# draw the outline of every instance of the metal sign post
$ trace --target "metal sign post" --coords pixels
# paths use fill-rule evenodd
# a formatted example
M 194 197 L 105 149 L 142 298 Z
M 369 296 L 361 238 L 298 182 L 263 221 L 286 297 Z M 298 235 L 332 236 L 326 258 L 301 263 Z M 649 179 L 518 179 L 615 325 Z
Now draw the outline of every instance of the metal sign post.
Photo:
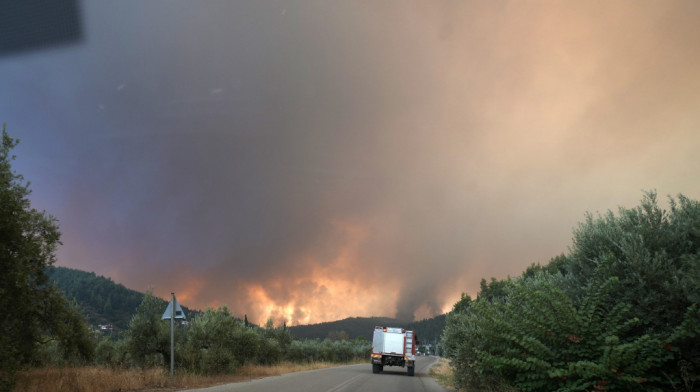
M 170 370 L 171 382 L 174 378 L 174 319 L 187 319 L 173 292 L 171 294 L 171 300 L 162 317 L 162 320 L 170 319 Z
M 175 312 L 171 310 L 170 315 L 170 370 L 171 382 L 174 378 L 174 322 Z M 171 294 L 171 304 L 175 304 L 175 297 L 173 291 Z

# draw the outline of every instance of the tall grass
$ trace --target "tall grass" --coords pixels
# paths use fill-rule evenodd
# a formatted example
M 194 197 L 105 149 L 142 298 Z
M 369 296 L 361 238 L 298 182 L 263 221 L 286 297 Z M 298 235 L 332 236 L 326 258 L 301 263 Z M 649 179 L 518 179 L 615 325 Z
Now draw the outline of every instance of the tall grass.
M 147 388 L 164 388 L 170 386 L 169 374 L 164 369 L 116 369 L 101 367 L 45 367 L 28 370 L 18 373 L 17 381 L 14 391 L 39 392 L 44 391 L 77 392 L 135 390 Z
M 86 392 L 109 391 L 168 390 L 203 387 L 242 381 L 294 372 L 334 367 L 344 364 L 325 362 L 315 362 L 303 364 L 285 362 L 270 366 L 256 365 L 245 365 L 239 368 L 234 374 L 212 375 L 205 376 L 188 373 L 176 374 L 172 382 L 168 370 L 161 368 L 136 369 L 130 368 L 88 367 L 47 367 L 28 370 L 18 373 L 17 382 L 14 392 Z
M 430 375 L 444 388 L 449 391 L 455 391 L 457 390 L 455 386 L 452 369 L 448 360 L 444 358 L 440 358 L 430 369 Z

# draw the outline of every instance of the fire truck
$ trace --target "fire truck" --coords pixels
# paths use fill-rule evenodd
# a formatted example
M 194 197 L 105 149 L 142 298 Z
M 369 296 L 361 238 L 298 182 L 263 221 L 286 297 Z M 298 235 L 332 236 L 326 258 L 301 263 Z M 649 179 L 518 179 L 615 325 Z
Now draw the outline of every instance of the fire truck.
M 394 328 L 377 326 L 374 330 L 371 356 L 373 373 L 378 373 L 382 372 L 384 366 L 394 366 L 407 367 L 407 375 L 414 376 L 415 359 L 416 349 L 418 343 L 416 334 L 412 331 L 408 331 L 401 328 Z

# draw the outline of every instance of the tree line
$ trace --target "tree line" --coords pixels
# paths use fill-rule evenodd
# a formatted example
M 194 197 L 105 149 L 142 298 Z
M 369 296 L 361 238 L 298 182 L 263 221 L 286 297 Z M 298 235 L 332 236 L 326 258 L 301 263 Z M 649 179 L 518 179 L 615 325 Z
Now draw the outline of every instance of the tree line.
M 639 206 L 631 209 L 620 208 L 617 215 L 609 211 L 603 215 L 588 214 L 575 231 L 569 252 L 556 257 L 544 266 L 533 264 L 519 276 L 502 280 L 483 281 L 476 300 L 464 294 L 448 316 L 443 340 L 458 386 L 467 390 L 503 391 L 692 391 L 700 387 L 700 220 L 700 203 L 681 195 L 676 198 L 669 197 L 670 212 L 659 207 L 656 192 L 646 192 Z
M 346 362 L 369 358 L 370 344 L 365 339 L 347 340 L 314 339 L 302 341 L 295 339 L 285 325 L 276 327 L 270 319 L 263 328 L 235 317 L 225 305 L 215 309 L 209 308 L 196 316 L 188 322 L 177 322 L 174 330 L 175 362 L 177 368 L 197 374 L 213 374 L 233 372 L 244 364 L 272 365 L 281 361 L 304 362 L 324 361 L 331 362 Z M 170 356 L 170 322 L 161 320 L 164 309 L 161 299 L 147 292 L 130 322 L 129 327 L 118 340 L 101 337 L 95 348 L 95 355 L 92 362 L 100 365 L 145 367 L 152 366 L 167 366 Z
M 421 343 L 430 344 L 434 344 L 439 340 L 445 325 L 445 314 L 428 319 L 416 321 L 407 321 L 384 317 L 354 317 L 341 320 L 305 325 L 291 326 L 289 328 L 293 335 L 302 338 L 316 338 L 327 337 L 331 338 L 337 334 L 344 333 L 351 339 L 361 337 L 371 341 L 373 337 L 374 326 L 379 326 L 400 327 L 409 330 L 417 331 L 417 335 Z
M 0 272 L 0 312 L 3 316 L 0 325 L 0 390 L 9 390 L 14 383 L 16 371 L 23 366 L 34 365 L 39 361 L 39 350 L 49 345 L 55 345 L 61 357 L 90 356 L 92 346 L 89 331 L 76 305 L 68 301 L 55 286 L 51 285 L 45 271 L 46 267 L 54 263 L 56 247 L 60 244 L 60 232 L 55 218 L 31 207 L 28 197 L 30 193 L 29 185 L 22 176 L 12 170 L 11 163 L 15 157 L 10 152 L 19 142 L 8 135 L 3 124 L 0 143 Z

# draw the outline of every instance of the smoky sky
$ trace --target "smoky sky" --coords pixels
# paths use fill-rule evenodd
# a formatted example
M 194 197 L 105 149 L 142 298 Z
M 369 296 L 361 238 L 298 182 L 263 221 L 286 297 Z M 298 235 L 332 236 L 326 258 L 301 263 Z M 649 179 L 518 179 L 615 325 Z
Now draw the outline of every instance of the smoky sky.
M 57 217 L 64 237 L 57 264 L 97 272 L 140 291 L 150 287 L 161 297 L 174 290 L 182 304 L 197 308 L 227 304 L 234 313 L 262 323 L 268 317 L 294 324 L 361 316 L 427 317 L 447 311 L 463 291 L 475 295 L 481 278 L 515 276 L 533 262 L 543 263 L 568 249 L 573 229 L 586 213 L 635 205 L 644 190 L 657 190 L 661 197 L 682 193 L 694 199 L 699 195 L 700 48 L 699 5 L 695 2 L 493 2 L 154 1 L 80 2 L 83 36 L 80 44 L 0 58 L 0 119 L 20 142 L 14 168 L 31 181 L 33 205 Z

